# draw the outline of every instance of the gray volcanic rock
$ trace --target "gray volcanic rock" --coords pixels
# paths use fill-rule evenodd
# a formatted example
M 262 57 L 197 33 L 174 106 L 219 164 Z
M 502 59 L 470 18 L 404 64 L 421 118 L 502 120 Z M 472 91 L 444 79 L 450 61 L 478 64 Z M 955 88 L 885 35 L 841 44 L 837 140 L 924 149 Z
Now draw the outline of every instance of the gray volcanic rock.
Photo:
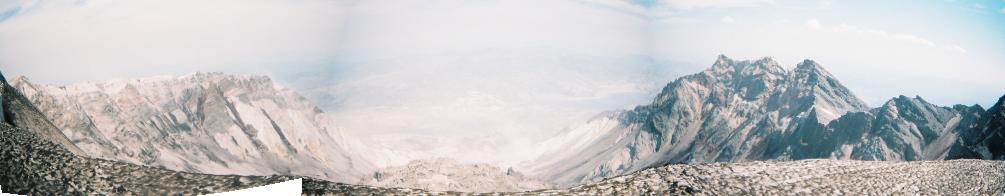
M 585 185 L 581 185 L 566 189 L 544 190 L 524 192 L 486 193 L 481 195 L 689 195 L 873 195 L 993 195 L 1005 193 L 1005 162 L 980 160 L 928 161 L 858 161 L 836 160 L 801 160 L 797 161 L 761 161 L 738 163 L 675 164 L 647 169 Z M 305 179 L 303 194 L 309 195 L 480 195 L 460 192 L 441 192 L 402 188 L 384 188 L 336 183 Z
M 957 133 L 966 132 L 976 119 L 981 115 L 979 106 L 969 107 L 959 105 L 953 108 L 936 106 L 919 97 L 911 98 L 899 96 L 868 112 L 854 112 L 846 114 L 826 125 L 815 122 L 804 122 L 785 140 L 777 140 L 776 145 L 803 156 L 788 156 L 792 159 L 829 158 L 851 160 L 942 160 L 948 156 L 949 149 L 957 137 Z
M 7 119 L 0 123 L 0 169 L 0 184 L 5 192 L 18 194 L 35 195 L 131 194 L 137 195 L 166 194 L 203 194 L 228 191 L 266 185 L 294 179 L 288 176 L 221 176 L 172 171 L 160 168 L 143 166 L 113 161 L 89 158 L 71 151 L 72 147 L 56 137 L 60 136 L 58 129 L 53 130 L 50 124 L 23 95 L 3 81 L 0 85 L 0 95 L 3 114 Z
M 61 129 L 70 140 L 93 157 L 198 173 L 247 175 L 300 175 L 345 182 L 355 181 L 367 172 L 376 168 L 362 156 L 367 150 L 355 141 L 346 139 L 332 117 L 319 109 L 305 98 L 263 76 L 228 75 L 217 73 L 196 73 L 178 77 L 163 76 L 137 79 L 82 83 L 60 86 L 34 84 L 24 77 L 15 78 L 10 84 L 22 92 Z
M 988 109 L 984 115 L 972 126 L 968 132 L 962 134 L 953 146 L 951 150 L 949 158 L 954 159 L 968 158 L 977 159 L 982 159 L 1005 160 L 1005 96 L 1002 96 L 995 105 Z
M 849 130 L 857 130 L 853 127 L 871 126 L 870 130 L 864 133 L 850 132 L 845 134 L 847 138 L 842 144 L 842 152 L 835 155 L 846 159 L 869 160 L 940 160 L 945 158 L 950 147 L 956 139 L 958 133 L 970 127 L 974 119 L 978 118 L 979 114 L 967 113 L 971 108 L 957 106 L 953 108 L 936 106 L 925 101 L 921 97 L 911 98 L 900 96 L 887 102 L 881 107 L 871 110 L 871 115 L 875 117 L 868 123 L 845 125 L 850 127 L 839 125 L 829 126 L 835 132 L 841 132 Z

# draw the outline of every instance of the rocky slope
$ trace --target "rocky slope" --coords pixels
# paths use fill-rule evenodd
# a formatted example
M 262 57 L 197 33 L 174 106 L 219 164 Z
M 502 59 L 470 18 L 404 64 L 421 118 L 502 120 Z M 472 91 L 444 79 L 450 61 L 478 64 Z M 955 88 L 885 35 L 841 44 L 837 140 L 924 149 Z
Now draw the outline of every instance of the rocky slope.
M 967 132 L 963 133 L 953 146 L 950 153 L 950 159 L 959 159 L 963 158 L 972 159 L 982 159 L 1005 160 L 1005 95 L 999 99 L 995 105 L 988 109 L 980 119 Z
M 545 143 L 553 149 L 525 167 L 532 175 L 567 186 L 632 172 L 651 166 L 672 163 L 737 162 L 756 160 L 792 160 L 822 158 L 864 160 L 939 160 L 949 156 L 949 149 L 958 139 L 958 133 L 965 132 L 985 113 L 980 106 L 968 106 L 940 107 L 927 102 L 920 97 L 910 98 L 903 96 L 892 99 L 879 108 L 869 108 L 820 65 L 810 60 L 803 61 L 790 70 L 782 67 L 770 57 L 754 61 L 737 61 L 721 55 L 713 66 L 699 73 L 682 77 L 668 84 L 652 103 L 627 111 L 614 112 L 594 119 L 582 128 L 576 129 Z M 583 138 L 581 141 L 562 138 Z
M 900 96 L 887 102 L 883 106 L 874 109 L 869 112 L 859 112 L 846 114 L 838 120 L 828 124 L 824 130 L 824 139 L 818 139 L 820 130 L 806 130 L 801 133 L 801 141 L 816 141 L 813 149 L 805 147 L 801 150 L 825 152 L 817 157 L 831 157 L 841 159 L 870 160 L 941 160 L 947 158 L 949 150 L 953 143 L 958 140 L 958 134 L 966 132 L 984 112 L 980 106 L 969 106 L 957 105 L 951 108 L 937 106 L 927 102 L 919 97 L 911 98 Z
M 68 141 L 23 95 L 4 81 L 0 81 L 0 108 L 4 118 L 0 125 L 0 169 L 0 185 L 5 193 L 36 195 L 130 194 L 134 195 L 167 194 L 203 194 L 228 191 L 270 184 L 295 179 L 288 176 L 228 176 L 199 174 L 167 170 L 162 168 L 143 166 L 113 161 L 89 158 L 80 154 Z
M 488 164 L 463 164 L 451 159 L 443 158 L 414 160 L 403 166 L 380 169 L 364 179 L 361 183 L 381 187 L 396 187 L 411 188 L 435 191 L 484 192 L 506 192 L 536 190 L 551 188 L 550 184 L 532 179 L 511 169 L 504 170 L 496 166 Z
M 930 195 L 993 195 L 1005 193 L 1005 162 L 981 160 L 927 161 L 859 161 L 837 160 L 802 160 L 798 161 L 760 161 L 737 163 L 676 164 L 651 168 L 585 185 L 581 185 L 566 189 L 543 190 L 526 192 L 491 193 L 485 195 L 688 195 L 792 195 Z M 471 195 L 467 193 L 429 191 L 418 189 L 396 188 L 384 188 L 336 183 L 312 180 L 304 180 L 304 195 L 352 194 L 357 195 L 414 195 L 418 194 L 439 195 Z
M 15 79 L 10 83 L 26 95 L 44 114 L 52 119 L 71 141 L 93 157 L 191 172 L 221 174 L 260 175 L 284 174 L 310 176 L 334 181 L 356 181 L 351 176 L 360 176 L 374 167 L 359 155 L 364 151 L 344 138 L 331 118 L 304 98 L 262 76 L 227 75 L 216 73 L 198 73 L 177 77 L 155 77 L 139 79 L 81 83 L 63 86 L 36 85 L 22 76 Z

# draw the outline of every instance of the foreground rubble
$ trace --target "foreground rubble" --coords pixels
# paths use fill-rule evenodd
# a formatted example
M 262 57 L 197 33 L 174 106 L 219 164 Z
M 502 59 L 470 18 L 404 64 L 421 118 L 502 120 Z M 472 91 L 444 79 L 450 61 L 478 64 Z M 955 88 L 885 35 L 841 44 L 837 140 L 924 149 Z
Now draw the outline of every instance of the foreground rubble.
M 699 195 L 776 194 L 843 195 L 875 194 L 944 195 L 991 195 L 1005 193 L 1005 161 L 969 160 L 898 162 L 876 161 L 801 160 L 799 161 L 777 161 L 734 163 L 680 164 L 651 168 L 623 176 L 607 179 L 596 183 L 564 189 L 508 193 L 487 193 L 482 195 L 636 195 L 691 194 Z M 382 188 L 336 183 L 314 180 L 304 180 L 304 195 L 411 194 L 454 195 L 467 195 L 463 193 L 451 192 L 430 192 L 417 189 Z

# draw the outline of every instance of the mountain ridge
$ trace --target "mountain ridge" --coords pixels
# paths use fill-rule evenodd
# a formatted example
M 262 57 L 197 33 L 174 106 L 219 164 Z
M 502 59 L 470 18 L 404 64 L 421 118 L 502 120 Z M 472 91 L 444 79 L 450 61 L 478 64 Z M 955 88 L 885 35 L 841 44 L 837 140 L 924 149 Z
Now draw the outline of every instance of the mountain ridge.
M 293 180 L 293 176 L 255 176 L 211 175 L 174 171 L 158 167 L 152 167 L 94 158 L 71 151 L 74 147 L 45 117 L 26 97 L 5 80 L 0 80 L 0 112 L 6 118 L 0 124 L 0 164 L 4 169 L 0 170 L 0 183 L 5 193 L 32 195 L 123 194 L 205 194 L 229 191 Z M 55 128 L 56 134 L 50 131 Z
M 654 166 L 676 163 L 737 162 L 760 160 L 794 160 L 820 158 L 866 160 L 935 160 L 949 157 L 951 148 L 958 139 L 957 134 L 966 132 L 984 113 L 979 105 L 944 107 L 929 103 L 919 96 L 912 98 L 901 96 L 895 97 L 877 108 L 870 108 L 818 62 L 806 59 L 791 69 L 782 68 L 771 57 L 739 61 L 720 55 L 711 67 L 698 73 L 681 77 L 667 84 L 651 103 L 619 114 L 617 126 L 600 127 L 596 130 L 572 132 L 563 137 L 592 138 L 588 147 L 569 148 L 578 151 L 545 154 L 526 165 L 544 164 L 549 166 L 527 166 L 529 173 L 543 179 L 549 179 L 563 186 L 589 182 Z
M 183 171 L 218 174 L 262 175 L 283 174 L 300 175 L 345 182 L 355 181 L 354 177 L 375 168 L 362 155 L 366 150 L 356 141 L 346 139 L 333 119 L 303 97 L 264 76 L 236 75 L 198 72 L 181 76 L 160 76 L 136 79 L 89 82 L 59 86 L 40 85 L 32 83 L 25 77 L 17 77 L 11 83 L 21 91 L 26 92 L 30 100 L 57 123 L 64 133 L 79 146 L 88 150 L 92 156 L 136 164 L 158 166 Z
M 1002 96 L 993 106 L 987 109 L 985 115 L 974 123 L 976 126 L 970 127 L 970 131 L 963 135 L 953 146 L 950 150 L 950 159 L 982 159 L 1005 160 L 1005 96 Z

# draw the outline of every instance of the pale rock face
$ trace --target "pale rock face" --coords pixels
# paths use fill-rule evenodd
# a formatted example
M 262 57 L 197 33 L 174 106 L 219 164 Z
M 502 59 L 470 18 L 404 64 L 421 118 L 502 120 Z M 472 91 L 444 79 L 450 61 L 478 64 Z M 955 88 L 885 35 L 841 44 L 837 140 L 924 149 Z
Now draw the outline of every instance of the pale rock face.
M 668 84 L 652 103 L 616 115 L 617 126 L 592 126 L 598 130 L 570 131 L 560 138 L 589 138 L 569 147 L 558 145 L 550 148 L 568 150 L 544 154 L 539 158 L 523 165 L 530 174 L 566 186 L 593 181 L 668 163 L 739 162 L 754 160 L 787 160 L 817 158 L 880 160 L 928 160 L 945 158 L 961 127 L 966 127 L 981 113 L 965 113 L 974 109 L 963 106 L 952 108 L 935 106 L 919 98 L 896 98 L 880 108 L 872 110 L 819 64 L 810 60 L 803 61 L 790 71 L 769 58 L 752 61 L 736 61 L 721 55 L 712 67 L 699 73 L 682 77 Z M 609 118 L 594 120 L 611 124 Z
M 360 145 L 347 140 L 331 118 L 303 97 L 263 76 L 226 75 L 217 73 L 198 73 L 177 77 L 163 77 L 83 83 L 63 86 L 36 85 L 21 76 L 10 83 L 22 92 L 61 129 L 71 141 L 93 157 L 168 168 L 175 170 L 217 174 L 262 175 L 281 174 L 300 175 L 338 181 L 354 181 L 353 177 L 375 168 L 360 156 Z
M 0 75 L 0 112 L 5 117 L 0 124 L 0 169 L 0 188 L 5 193 L 20 195 L 196 195 L 222 192 L 261 186 L 295 179 L 295 176 L 258 176 L 210 175 L 176 171 L 88 157 L 71 143 L 24 95 L 10 85 Z
M 552 188 L 550 184 L 529 178 L 511 168 L 506 170 L 489 164 L 463 164 L 451 159 L 443 158 L 414 160 L 404 166 L 381 169 L 366 177 L 362 182 L 368 185 L 383 187 L 397 187 L 414 188 L 435 191 L 487 192 L 508 192 L 538 190 Z

